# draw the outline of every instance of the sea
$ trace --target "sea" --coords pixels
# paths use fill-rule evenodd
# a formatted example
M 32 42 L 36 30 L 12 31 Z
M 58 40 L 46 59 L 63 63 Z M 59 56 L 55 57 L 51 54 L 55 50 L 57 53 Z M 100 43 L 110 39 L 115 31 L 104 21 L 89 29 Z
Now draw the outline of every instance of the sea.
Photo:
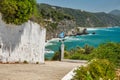
M 120 26 L 116 26 L 112 27 L 108 27 L 100 28 L 102 27 L 98 28 L 87 28 L 87 32 L 90 34 L 85 35 L 69 36 L 68 38 L 68 36 L 64 38 L 64 42 L 65 48 L 66 50 L 70 50 L 75 48 L 78 47 L 82 47 L 87 44 L 88 45 L 95 47 L 96 47 L 100 44 L 108 42 L 120 42 Z M 58 51 L 59 51 L 61 43 L 60 38 L 55 38 L 53 39 L 52 39 L 48 41 L 47 42 L 45 48 L 45 58 L 50 59 L 51 59 L 55 52 Z M 93 34 L 94 33 L 96 34 Z

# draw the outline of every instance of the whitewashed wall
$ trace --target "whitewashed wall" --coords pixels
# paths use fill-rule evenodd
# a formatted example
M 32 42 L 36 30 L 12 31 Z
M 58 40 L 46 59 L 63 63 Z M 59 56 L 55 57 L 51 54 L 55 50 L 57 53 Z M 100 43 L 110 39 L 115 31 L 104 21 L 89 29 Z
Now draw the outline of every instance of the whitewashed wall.
M 44 55 L 45 43 L 46 29 L 41 27 L 41 26 L 36 23 L 29 21 L 23 24 L 18 26 L 11 24 L 7 24 L 4 22 L 3 22 L 1 18 L 2 18 L 0 14 L 0 61 L 5 62 L 21 62 L 28 61 L 30 63 L 34 63 L 38 62 L 40 63 L 44 63 Z

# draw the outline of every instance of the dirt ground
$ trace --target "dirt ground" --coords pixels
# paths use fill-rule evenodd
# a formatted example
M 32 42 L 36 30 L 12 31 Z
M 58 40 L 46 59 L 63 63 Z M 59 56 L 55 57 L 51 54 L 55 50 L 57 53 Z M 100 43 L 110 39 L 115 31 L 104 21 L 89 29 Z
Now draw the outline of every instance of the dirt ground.
M 75 67 L 82 65 L 81 63 L 73 63 L 67 62 L 51 61 L 46 61 L 45 64 L 0 64 L 0 80 L 60 80 L 70 71 Z

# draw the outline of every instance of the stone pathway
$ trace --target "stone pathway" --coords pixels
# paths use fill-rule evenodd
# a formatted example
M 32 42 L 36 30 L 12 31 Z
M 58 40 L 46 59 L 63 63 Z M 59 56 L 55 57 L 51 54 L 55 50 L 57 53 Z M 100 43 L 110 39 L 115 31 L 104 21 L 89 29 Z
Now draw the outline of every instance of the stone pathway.
M 0 64 L 0 80 L 60 80 L 70 71 L 75 67 L 82 65 L 84 63 L 73 63 L 67 62 L 51 61 L 46 61 L 45 64 Z

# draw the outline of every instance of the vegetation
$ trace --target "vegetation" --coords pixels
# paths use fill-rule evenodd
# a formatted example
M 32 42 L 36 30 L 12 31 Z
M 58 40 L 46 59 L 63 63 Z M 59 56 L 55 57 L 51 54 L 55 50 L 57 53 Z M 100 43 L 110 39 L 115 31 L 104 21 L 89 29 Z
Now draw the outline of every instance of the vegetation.
M 73 78 L 72 80 L 114 80 L 115 78 L 115 69 L 112 63 L 107 60 L 103 59 L 97 59 L 93 60 L 86 66 L 79 67 L 76 71 L 75 69 L 75 74 L 76 74 Z
M 36 62 L 36 64 L 39 64 L 39 62 Z
M 72 80 L 118 80 L 114 78 L 118 78 L 119 80 L 119 75 L 116 75 L 115 70 L 116 72 L 116 69 L 120 67 L 120 43 L 116 43 L 110 42 L 109 43 L 105 43 L 100 45 L 96 48 L 94 48 L 91 46 L 85 45 L 83 48 L 79 47 L 76 48 L 69 51 L 65 51 L 64 56 L 65 54 L 65 58 L 74 59 L 86 60 L 91 61 L 86 65 L 88 66 L 83 66 L 78 68 L 78 69 L 74 71 L 75 73 L 75 75 Z M 54 55 L 54 59 L 57 60 L 60 53 L 58 52 Z M 119 74 L 118 72 L 117 74 Z
M 28 64 L 28 61 L 24 60 L 23 62 L 24 64 Z
M 107 59 L 115 64 L 115 65 L 120 66 L 120 43 L 116 43 L 110 42 L 111 43 L 102 44 L 97 48 L 93 50 L 94 51 L 90 54 L 91 60 L 93 58 L 106 59 Z
M 30 19 L 31 20 L 36 22 L 40 24 L 45 26 L 47 29 L 48 30 L 54 30 L 54 32 L 57 28 L 58 24 L 61 20 L 67 19 L 65 20 L 71 20 L 76 21 L 77 26 L 88 27 L 88 26 L 91 27 L 109 26 L 120 25 L 120 17 L 118 17 L 114 15 L 103 13 L 92 13 L 80 10 L 73 9 L 67 8 L 65 8 L 54 6 L 49 5 L 45 4 L 36 4 L 36 0 L 0 0 L 0 12 L 1 12 L 3 16 L 3 20 L 7 23 L 11 23 L 18 24 L 18 25 L 23 23 Z M 76 26 L 75 24 L 74 26 Z M 67 27 L 66 29 L 68 29 Z
M 2 17 L 5 22 L 8 23 L 13 23 L 18 25 L 23 23 L 27 21 L 35 14 L 36 8 L 36 0 L 0 0 L 0 12 L 2 13 L 3 17 Z
M 53 5 L 53 7 L 49 5 L 45 4 L 39 4 L 37 5 L 39 13 L 42 15 L 43 19 L 51 19 L 56 22 L 59 21 L 63 20 L 64 19 L 71 19 L 73 18 L 69 15 L 62 12 L 59 12 Z
M 60 52 L 58 51 L 53 55 L 52 60 L 60 60 Z
M 100 59 L 106 59 L 113 63 L 115 63 L 113 64 L 117 67 L 120 67 L 120 43 L 116 43 L 110 42 L 109 43 L 105 43 L 100 45 L 96 48 L 94 48 L 91 46 L 85 45 L 83 48 L 79 47 L 76 48 L 69 51 L 65 51 L 64 55 L 66 56 L 64 58 L 70 59 L 81 60 L 85 60 Z M 51 59 L 55 60 L 59 59 L 59 54 L 61 53 L 58 52 L 56 53 L 55 53 L 54 57 Z
M 86 45 L 82 48 L 78 47 L 75 49 L 69 50 L 71 51 L 66 51 L 68 55 L 66 55 L 68 56 L 64 58 L 74 59 L 87 60 L 97 59 L 95 58 L 100 59 L 106 59 L 113 63 L 117 66 L 120 66 L 120 43 L 116 43 L 110 42 L 108 43 L 102 44 L 100 45 L 96 48 L 94 48 L 91 46 Z
M 74 48 L 76 49 L 72 49 L 69 51 L 65 50 L 64 53 L 64 58 L 75 59 L 85 60 L 89 58 L 85 55 L 88 54 L 90 54 L 94 48 L 94 47 L 86 45 L 82 48 L 80 47 Z M 57 51 L 52 58 L 52 60 L 59 60 L 60 52 L 61 51 Z
M 65 19 L 69 19 L 67 20 L 71 19 L 76 21 L 77 26 L 88 27 L 88 26 L 91 27 L 97 27 L 112 26 L 117 26 L 115 25 L 119 26 L 120 24 L 120 17 L 113 15 L 102 12 L 98 13 L 93 13 L 80 10 L 67 8 L 60 7 L 56 6 L 52 6 L 47 4 L 38 4 L 39 12 L 42 14 L 43 18 L 47 19 L 51 18 L 55 21 L 59 21 Z
M 79 47 L 75 48 L 77 49 L 73 49 L 67 52 L 70 54 L 66 57 L 64 58 L 74 59 L 87 60 L 91 59 L 90 58 L 89 54 L 90 56 L 90 54 L 94 49 L 94 47 L 87 45 L 86 44 L 83 48 Z
M 65 19 L 69 20 L 73 19 L 72 16 L 69 15 L 62 12 L 59 12 L 56 8 L 46 4 L 37 4 L 38 12 L 40 16 L 41 14 L 41 19 L 43 19 L 43 22 L 42 22 L 45 27 L 46 27 L 47 31 L 48 31 L 52 32 L 57 30 L 58 23 L 63 20 Z

